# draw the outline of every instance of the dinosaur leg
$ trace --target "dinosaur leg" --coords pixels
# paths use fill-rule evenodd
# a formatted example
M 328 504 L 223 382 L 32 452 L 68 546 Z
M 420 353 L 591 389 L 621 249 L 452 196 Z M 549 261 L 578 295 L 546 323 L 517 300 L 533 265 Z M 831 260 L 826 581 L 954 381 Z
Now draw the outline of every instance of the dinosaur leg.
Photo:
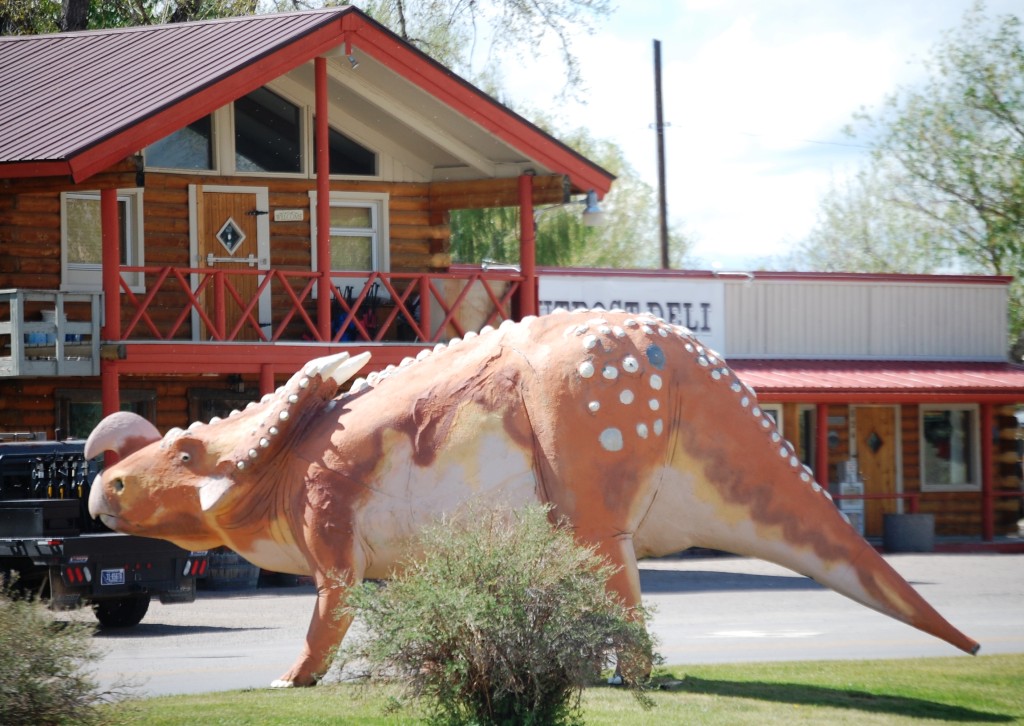
M 360 579 L 347 573 L 341 577 L 317 572 L 316 576 L 317 598 L 315 609 L 307 633 L 306 640 L 301 653 L 289 670 L 271 684 L 271 688 L 283 688 L 313 686 L 328 669 L 336 647 L 340 644 L 352 622 L 352 618 L 340 612 L 347 590 Z
M 631 609 L 630 616 L 639 620 L 642 616 L 633 609 L 641 604 L 641 591 L 638 567 L 631 537 L 622 534 L 610 537 L 596 538 L 578 537 L 582 541 L 589 542 L 596 545 L 598 554 L 607 559 L 616 570 L 608 580 L 606 589 L 617 596 L 626 607 Z M 641 659 L 636 668 L 630 667 L 625 670 L 634 677 L 645 679 L 649 676 L 652 668 L 652 653 L 628 654 L 619 652 L 615 674 L 609 682 L 617 685 L 623 683 L 623 673 L 621 669 L 624 657 L 637 657 Z

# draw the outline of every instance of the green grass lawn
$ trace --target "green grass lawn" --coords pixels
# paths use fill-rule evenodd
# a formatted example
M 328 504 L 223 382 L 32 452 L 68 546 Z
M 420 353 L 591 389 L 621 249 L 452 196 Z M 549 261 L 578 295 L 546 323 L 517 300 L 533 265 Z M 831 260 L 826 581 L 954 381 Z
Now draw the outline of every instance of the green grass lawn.
M 601 686 L 590 687 L 583 696 L 586 724 L 623 726 L 657 724 L 921 724 L 1024 724 L 1024 654 L 911 660 L 833 661 L 673 667 L 657 671 L 658 690 L 651 692 L 655 707 L 645 712 L 625 690 Z M 109 716 L 122 723 L 155 726 L 190 724 L 219 725 L 419 724 L 421 711 L 399 699 L 399 690 L 386 686 L 335 685 L 288 691 L 255 690 L 144 699 L 108 707 Z

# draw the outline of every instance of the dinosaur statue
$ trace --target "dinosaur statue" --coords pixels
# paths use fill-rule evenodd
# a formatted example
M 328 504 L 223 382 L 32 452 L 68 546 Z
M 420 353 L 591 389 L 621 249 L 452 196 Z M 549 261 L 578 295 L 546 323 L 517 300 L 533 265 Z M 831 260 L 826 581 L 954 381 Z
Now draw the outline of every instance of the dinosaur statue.
M 409 553 L 406 544 L 425 525 L 474 498 L 488 502 L 551 503 L 554 516 L 567 518 L 580 542 L 592 544 L 619 569 L 607 584 L 629 606 L 641 600 L 637 560 L 701 546 L 769 560 L 797 571 L 861 603 L 973 653 L 980 646 L 950 625 L 854 531 L 745 386 L 715 352 L 704 348 L 688 330 L 648 316 L 605 311 L 560 312 L 468 335 L 353 383 L 346 394 L 338 391 L 368 360 L 369 354 L 328 356 L 311 361 L 276 392 L 225 419 L 168 431 L 164 436 L 135 414 L 116 413 L 102 420 L 86 442 L 87 457 L 113 450 L 121 460 L 98 475 L 90 493 L 89 512 L 117 531 L 162 538 L 194 550 L 225 545 L 268 570 L 313 576 L 319 592 L 302 655 L 273 686 L 311 686 L 324 671 L 350 623 L 335 617 L 347 585 L 364 578 L 386 578 Z

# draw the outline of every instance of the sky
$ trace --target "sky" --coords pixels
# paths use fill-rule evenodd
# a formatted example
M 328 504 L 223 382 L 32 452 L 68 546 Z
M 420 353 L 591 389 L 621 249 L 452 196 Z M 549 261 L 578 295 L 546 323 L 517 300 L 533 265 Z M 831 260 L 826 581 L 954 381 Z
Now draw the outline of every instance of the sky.
M 551 72 L 551 54 L 541 49 L 504 73 L 510 97 L 559 116 L 567 129 L 585 125 L 595 138 L 614 140 L 644 181 L 657 188 L 657 148 L 655 122 L 654 39 L 660 40 L 666 159 L 666 189 L 669 218 L 697 241 L 691 253 L 700 269 L 746 270 L 762 268 L 765 261 L 787 254 L 813 228 L 821 199 L 832 185 L 855 171 L 868 157 L 863 142 L 842 133 L 860 108 L 877 109 L 895 89 L 920 82 L 925 73 L 923 63 L 944 32 L 958 26 L 973 0 L 619 0 L 617 10 L 592 36 L 574 36 L 573 48 L 582 62 L 587 104 L 551 103 L 563 80 Z M 1021 0 L 987 0 L 988 17 L 1023 12 Z

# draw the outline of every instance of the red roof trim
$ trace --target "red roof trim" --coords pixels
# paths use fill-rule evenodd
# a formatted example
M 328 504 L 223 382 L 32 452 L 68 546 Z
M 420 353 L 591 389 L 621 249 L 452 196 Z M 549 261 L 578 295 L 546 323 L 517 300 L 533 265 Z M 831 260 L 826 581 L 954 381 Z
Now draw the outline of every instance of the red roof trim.
M 363 15 L 352 15 L 343 18 L 343 25 L 357 35 L 375 41 L 365 46 L 359 45 L 360 50 L 370 55 L 387 67 L 421 88 L 510 145 L 533 156 L 540 162 L 555 169 L 562 169 L 568 174 L 574 187 L 584 191 L 594 190 L 601 198 L 607 193 L 615 177 L 589 161 L 569 147 L 559 142 L 527 120 L 501 104 L 413 47 L 401 42 L 391 31 Z
M 229 102 L 254 90 L 298 65 L 308 61 L 338 45 L 343 38 L 338 17 L 317 28 L 258 60 L 222 77 L 218 81 L 153 115 L 73 156 L 70 163 L 75 181 L 81 181 L 180 128 L 208 114 Z
M 359 33 L 366 41 L 360 49 L 502 140 L 538 162 L 569 176 L 573 186 L 580 190 L 594 190 L 602 197 L 609 189 L 615 177 L 406 43 L 353 6 L 330 12 L 323 11 L 327 20 L 283 46 L 274 48 L 263 57 L 222 75 L 217 80 L 160 110 L 71 153 L 63 159 L 36 163 L 17 162 L 0 165 L 0 178 L 69 174 L 78 183 L 172 132 L 302 64 L 350 40 L 349 33 Z
M 1024 402 L 1024 367 L 1001 362 L 800 360 L 764 360 L 730 359 L 729 364 L 739 377 L 761 395 L 771 400 L 795 400 L 810 402 L 865 400 L 895 402 L 901 401 L 950 400 L 1004 402 Z

